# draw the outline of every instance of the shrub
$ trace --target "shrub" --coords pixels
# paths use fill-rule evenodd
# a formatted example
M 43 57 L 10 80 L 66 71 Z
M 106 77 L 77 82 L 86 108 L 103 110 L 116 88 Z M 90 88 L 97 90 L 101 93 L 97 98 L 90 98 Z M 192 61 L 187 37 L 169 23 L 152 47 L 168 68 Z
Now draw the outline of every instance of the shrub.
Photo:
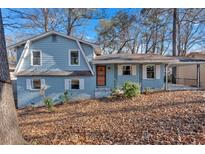
M 123 89 L 124 93 L 124 96 L 130 98 L 136 96 L 140 94 L 140 85 L 136 83 L 132 82 L 125 82 L 122 89 Z
M 68 91 L 65 91 L 62 96 L 61 94 L 59 97 L 61 103 L 63 103 L 68 102 L 69 98 Z
M 44 103 L 48 109 L 48 111 L 51 111 L 49 112 L 53 111 L 53 106 L 54 102 L 52 98 L 51 97 L 47 97 L 44 99 Z

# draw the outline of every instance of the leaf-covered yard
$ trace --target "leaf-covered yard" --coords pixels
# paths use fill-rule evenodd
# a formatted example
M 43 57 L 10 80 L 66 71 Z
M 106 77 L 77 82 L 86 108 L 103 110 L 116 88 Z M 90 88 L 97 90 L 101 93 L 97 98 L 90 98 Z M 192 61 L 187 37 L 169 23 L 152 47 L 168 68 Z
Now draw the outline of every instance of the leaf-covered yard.
M 37 108 L 29 108 L 18 110 L 18 114 L 20 125 L 24 138 L 32 144 L 205 144 L 205 91 L 181 91 L 179 92 L 163 92 L 145 95 L 145 94 L 139 96 L 132 99 L 121 99 L 116 100 L 112 99 L 94 100 L 90 100 L 78 102 L 68 103 L 56 106 L 54 112 L 49 113 L 45 107 Z

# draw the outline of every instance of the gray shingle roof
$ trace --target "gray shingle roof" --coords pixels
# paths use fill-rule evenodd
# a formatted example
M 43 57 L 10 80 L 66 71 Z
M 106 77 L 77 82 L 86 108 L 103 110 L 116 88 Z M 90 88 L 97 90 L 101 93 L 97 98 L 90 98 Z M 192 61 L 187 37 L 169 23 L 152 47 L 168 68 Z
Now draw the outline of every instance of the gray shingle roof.
M 137 63 L 150 62 L 162 63 L 162 62 L 166 63 L 167 62 L 173 62 L 177 61 L 177 58 L 175 57 L 171 57 L 165 56 L 154 54 L 112 54 L 110 55 L 106 55 L 98 56 L 94 59 L 93 63 L 100 63 L 104 61 L 104 62 L 111 63 L 128 63 L 133 62 Z
M 26 71 L 21 71 L 16 74 L 16 76 L 90 76 L 92 75 L 90 71 L 48 71 L 50 70 L 42 71 L 32 71 L 24 70 Z
M 205 63 L 205 60 L 203 59 L 192 58 L 184 57 L 180 57 L 166 56 L 155 54 L 109 54 L 111 55 L 106 55 L 96 56 L 94 60 L 93 61 L 94 64 L 99 64 L 124 63 L 164 63 L 166 64 L 171 63 L 175 63 L 196 62 L 196 63 L 199 62 Z
M 98 46 L 97 44 L 90 42 L 89 42 L 85 40 L 80 39 L 76 37 L 70 36 L 64 35 L 66 34 L 59 33 L 55 31 L 47 31 L 49 32 L 45 32 L 35 36 L 28 38 L 17 43 L 11 45 L 6 48 L 9 49 L 22 45 L 24 45 L 25 44 L 27 40 L 37 40 L 41 38 L 41 37 L 45 37 L 49 35 L 58 35 L 62 36 L 66 38 L 77 40 L 79 40 L 80 43 L 82 43 L 90 45 L 94 48 L 94 53 L 95 51 L 96 55 L 100 55 L 101 54 L 101 50 Z

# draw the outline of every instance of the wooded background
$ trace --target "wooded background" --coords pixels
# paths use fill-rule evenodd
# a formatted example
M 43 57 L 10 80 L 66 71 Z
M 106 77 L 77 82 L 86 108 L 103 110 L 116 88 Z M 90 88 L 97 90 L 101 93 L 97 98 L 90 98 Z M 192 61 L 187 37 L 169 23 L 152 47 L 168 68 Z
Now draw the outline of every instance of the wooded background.
M 130 53 L 156 53 L 164 55 L 167 54 L 177 56 L 183 56 L 192 51 L 203 51 L 205 46 L 205 9 L 181 9 L 179 8 L 161 9 L 87 9 L 72 8 L 64 9 L 40 8 L 38 9 L 3 9 L 3 19 L 6 33 L 7 45 L 11 44 L 34 35 L 53 30 L 93 42 L 100 46 L 104 54 L 121 53 L 125 52 Z M 15 61 L 15 53 L 9 52 L 10 61 Z

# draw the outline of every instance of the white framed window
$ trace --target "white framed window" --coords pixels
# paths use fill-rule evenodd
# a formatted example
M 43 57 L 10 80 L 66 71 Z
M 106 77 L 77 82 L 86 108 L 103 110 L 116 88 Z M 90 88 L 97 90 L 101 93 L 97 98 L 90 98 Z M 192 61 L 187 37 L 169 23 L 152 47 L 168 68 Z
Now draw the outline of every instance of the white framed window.
M 122 71 L 122 75 L 132 75 L 132 66 L 130 65 L 123 65 Z
M 29 90 L 39 90 L 45 86 L 45 79 L 34 78 L 32 79 L 27 79 L 26 82 L 26 88 Z
M 42 54 L 41 50 L 32 50 L 31 53 L 31 65 L 34 66 L 41 66 L 42 64 Z
M 80 79 L 75 78 L 71 79 L 65 79 L 65 90 L 70 90 L 68 89 L 73 90 L 77 90 L 82 89 L 80 90 L 84 89 L 84 79 Z
M 73 49 L 69 51 L 69 65 L 72 66 L 79 66 L 80 64 L 80 54 L 79 50 Z
M 146 73 L 147 79 L 155 79 L 156 77 L 156 65 L 147 65 L 146 69 Z
M 32 79 L 31 82 L 32 80 L 31 85 L 32 87 L 31 88 L 35 90 L 40 90 L 41 88 L 41 80 L 39 79 Z

